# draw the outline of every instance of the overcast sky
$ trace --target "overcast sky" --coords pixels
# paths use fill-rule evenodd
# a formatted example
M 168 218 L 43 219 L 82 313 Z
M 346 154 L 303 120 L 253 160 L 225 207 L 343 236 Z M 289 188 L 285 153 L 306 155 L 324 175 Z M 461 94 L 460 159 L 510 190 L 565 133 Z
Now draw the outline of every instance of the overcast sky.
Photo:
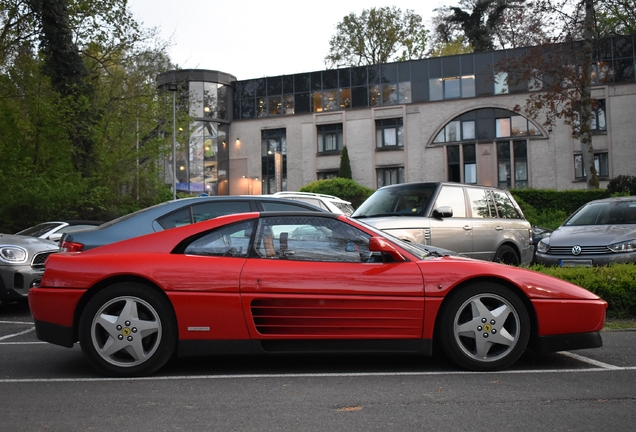
M 134 17 L 146 27 L 159 27 L 162 39 L 173 41 L 169 53 L 173 62 L 183 69 L 208 69 L 221 71 L 234 75 L 240 80 L 321 70 L 325 69 L 324 58 L 328 53 L 330 39 L 335 33 L 337 24 L 352 11 L 358 15 L 365 9 L 395 5 L 403 11 L 409 9 L 420 15 L 427 26 L 435 8 L 447 4 L 458 4 L 452 0 L 401 0 L 393 3 L 369 0 L 324 0 L 308 1 L 270 0 L 130 0 L 129 4 Z

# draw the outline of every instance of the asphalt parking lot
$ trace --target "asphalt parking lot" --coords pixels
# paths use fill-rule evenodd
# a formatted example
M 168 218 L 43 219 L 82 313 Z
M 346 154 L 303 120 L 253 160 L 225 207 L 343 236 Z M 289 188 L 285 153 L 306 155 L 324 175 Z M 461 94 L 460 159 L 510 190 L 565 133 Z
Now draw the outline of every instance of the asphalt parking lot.
M 478 373 L 458 370 L 442 358 L 401 355 L 355 356 L 266 356 L 210 357 L 179 359 L 150 377 L 127 379 L 106 378 L 95 373 L 86 362 L 78 345 L 70 349 L 37 341 L 27 305 L 0 305 L 0 398 L 5 412 L 0 416 L 0 430 L 22 431 L 47 430 L 135 430 L 304 431 L 345 430 L 349 431 L 394 430 L 449 430 L 534 431 L 538 429 L 579 431 L 590 430 L 632 431 L 636 418 L 636 331 L 603 332 L 604 347 L 597 349 L 539 355 L 529 351 L 510 369 L 502 372 Z

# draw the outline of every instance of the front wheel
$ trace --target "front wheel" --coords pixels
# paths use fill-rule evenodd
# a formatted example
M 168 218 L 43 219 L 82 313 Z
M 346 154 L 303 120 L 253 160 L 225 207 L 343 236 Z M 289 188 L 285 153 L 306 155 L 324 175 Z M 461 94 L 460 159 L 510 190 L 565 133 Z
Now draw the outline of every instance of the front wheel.
M 448 357 L 459 366 L 470 370 L 483 371 L 501 370 L 510 366 L 521 356 L 527 345 L 530 334 L 530 322 L 528 313 L 522 301 L 510 290 L 500 285 L 489 283 L 482 283 L 467 287 L 453 295 L 440 311 L 439 330 L 440 345 Z
M 170 302 L 163 296 L 146 285 L 135 283 L 120 283 L 104 289 L 89 301 L 80 318 L 79 325 L 79 338 L 82 350 L 93 367 L 105 375 L 123 377 L 148 375 L 156 371 L 167 362 L 176 350 L 177 334 L 176 320 Z

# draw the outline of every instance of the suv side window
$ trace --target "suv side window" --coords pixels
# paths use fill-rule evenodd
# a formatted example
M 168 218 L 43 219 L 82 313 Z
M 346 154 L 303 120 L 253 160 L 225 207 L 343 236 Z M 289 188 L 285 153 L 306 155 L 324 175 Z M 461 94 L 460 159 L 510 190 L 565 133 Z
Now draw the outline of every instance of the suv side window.
M 440 191 L 434 208 L 437 209 L 443 206 L 450 206 L 453 211 L 453 218 L 460 217 L 466 217 L 465 202 L 463 187 L 449 186 L 443 186 Z
M 496 191 L 492 191 L 494 199 L 498 212 L 500 218 L 515 219 L 521 219 L 520 215 L 517 210 L 508 196 L 503 193 Z
M 497 214 L 490 191 L 484 189 L 474 188 L 467 188 L 466 190 L 470 201 L 471 209 L 473 218 L 496 218 Z
M 321 201 L 317 199 L 313 198 L 297 197 L 299 198 L 293 198 L 293 199 L 313 205 L 317 207 L 322 208 L 329 211 L 329 210 L 325 204 Z

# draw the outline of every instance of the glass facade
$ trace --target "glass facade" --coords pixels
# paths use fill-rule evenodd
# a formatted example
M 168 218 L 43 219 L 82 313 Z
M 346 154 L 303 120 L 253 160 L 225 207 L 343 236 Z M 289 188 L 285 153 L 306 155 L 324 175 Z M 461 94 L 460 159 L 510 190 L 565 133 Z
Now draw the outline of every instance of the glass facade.
M 496 71 L 495 65 L 505 57 L 523 55 L 527 49 L 521 49 L 485 52 L 407 61 L 380 65 L 362 66 L 239 81 L 234 83 L 233 119 L 240 119 L 324 112 L 328 111 L 475 97 L 501 95 L 515 92 L 538 91 L 541 87 L 535 78 L 525 84 L 511 87 L 507 84 L 508 73 Z M 635 82 L 634 39 L 628 36 L 604 39 L 597 44 L 592 77 L 594 85 L 623 82 Z
M 236 78 L 220 72 L 203 70 L 181 70 L 164 73 L 158 77 L 159 87 L 169 92 L 174 91 L 178 103 L 175 108 L 179 113 L 179 119 L 185 111 L 191 120 L 187 127 L 179 126 L 175 142 L 176 164 L 171 164 L 171 156 L 166 163 L 166 179 L 175 177 L 176 191 L 188 194 L 229 195 L 229 148 L 228 143 L 231 108 L 232 83 Z M 176 122 L 176 116 L 171 120 Z

